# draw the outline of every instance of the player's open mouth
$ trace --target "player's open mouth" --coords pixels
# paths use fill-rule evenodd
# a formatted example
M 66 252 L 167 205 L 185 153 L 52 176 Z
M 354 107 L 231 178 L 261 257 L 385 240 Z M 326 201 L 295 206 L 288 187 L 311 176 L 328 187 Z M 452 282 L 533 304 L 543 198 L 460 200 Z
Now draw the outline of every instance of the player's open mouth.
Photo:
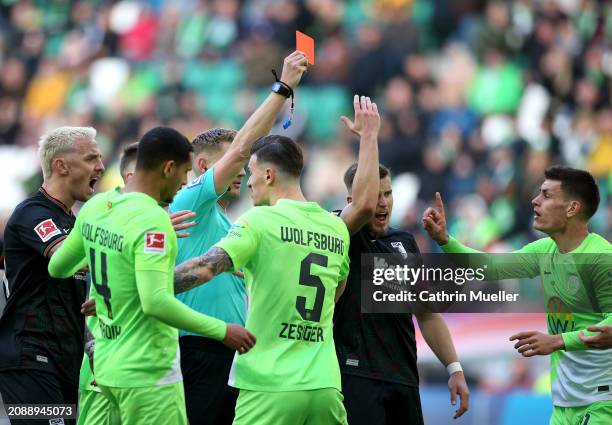
M 376 213 L 375 216 L 375 220 L 380 223 L 385 223 L 387 219 L 388 215 L 388 213 Z
M 90 191 L 93 192 L 95 190 L 95 186 L 99 179 L 99 177 L 95 177 L 90 179 L 89 184 Z
M 540 216 L 540 214 L 536 211 L 534 209 L 534 219 L 538 219 Z

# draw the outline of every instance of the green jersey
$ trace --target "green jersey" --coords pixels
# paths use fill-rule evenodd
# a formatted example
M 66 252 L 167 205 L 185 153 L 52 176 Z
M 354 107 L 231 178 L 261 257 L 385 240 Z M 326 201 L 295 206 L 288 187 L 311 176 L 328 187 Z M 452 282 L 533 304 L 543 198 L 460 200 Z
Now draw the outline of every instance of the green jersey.
M 173 383 L 183 380 L 180 371 L 177 329 L 143 313 L 135 278 L 135 271 L 145 270 L 166 272 L 167 278 L 166 286 L 169 293 L 173 294 L 173 271 L 177 248 L 176 236 L 167 213 L 149 196 L 137 191 L 120 195 L 111 200 L 101 194 L 93 198 L 82 207 L 73 230 L 74 237 L 80 236 L 90 269 L 93 298 L 96 302 L 98 325 L 94 358 L 95 381 L 100 385 L 115 387 L 140 387 Z
M 90 384 L 94 379 L 93 373 L 91 370 L 89 358 L 87 354 L 84 355 L 80 371 L 79 382 L 79 391 L 92 391 L 100 392 L 102 391 L 97 387 Z M 114 189 L 97 195 L 96 204 L 101 210 L 108 208 L 108 202 L 111 201 L 121 194 L 121 187 L 117 187 Z M 94 337 L 95 337 L 99 329 L 97 316 L 90 316 L 86 318 L 86 325 Z M 92 297 L 95 290 L 92 285 L 90 288 L 90 298 Z
M 550 238 L 543 238 L 527 245 L 512 254 L 511 260 L 504 264 L 497 262 L 489 266 L 488 276 L 497 279 L 540 276 L 546 305 L 548 333 L 552 335 L 561 334 L 565 344 L 565 351 L 559 350 L 551 353 L 551 371 L 553 404 L 562 407 L 577 407 L 604 400 L 612 400 L 612 368 L 610 364 L 612 349 L 604 350 L 587 349 L 578 336 L 580 332 L 589 333 L 586 328 L 591 325 L 602 324 L 612 325 L 612 288 L 610 279 L 612 268 L 612 245 L 604 238 L 591 232 L 577 248 L 568 253 L 560 253 L 555 242 Z M 442 248 L 446 253 L 474 253 L 479 252 L 462 245 L 452 237 Z
M 340 373 L 333 340 L 332 320 L 338 283 L 347 277 L 349 269 L 348 251 L 349 235 L 344 222 L 315 203 L 283 199 L 269 207 L 254 207 L 238 219 L 225 238 L 216 244 L 232 258 L 234 270 L 243 268 L 246 280 L 247 296 L 247 313 L 246 328 L 256 336 L 257 344 L 246 354 L 235 357 L 230 374 L 229 385 L 242 389 L 271 392 L 328 388 L 340 388 Z

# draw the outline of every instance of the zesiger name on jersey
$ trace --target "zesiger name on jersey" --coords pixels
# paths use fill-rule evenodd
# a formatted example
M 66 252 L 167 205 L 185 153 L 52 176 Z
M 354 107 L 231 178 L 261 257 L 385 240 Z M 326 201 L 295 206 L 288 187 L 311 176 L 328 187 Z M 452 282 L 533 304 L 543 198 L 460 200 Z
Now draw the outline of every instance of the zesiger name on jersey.
M 283 322 L 281 325 L 280 331 L 278 336 L 285 339 L 306 341 L 313 342 L 324 342 L 323 330 L 320 326 L 316 326 L 304 324 L 289 323 Z

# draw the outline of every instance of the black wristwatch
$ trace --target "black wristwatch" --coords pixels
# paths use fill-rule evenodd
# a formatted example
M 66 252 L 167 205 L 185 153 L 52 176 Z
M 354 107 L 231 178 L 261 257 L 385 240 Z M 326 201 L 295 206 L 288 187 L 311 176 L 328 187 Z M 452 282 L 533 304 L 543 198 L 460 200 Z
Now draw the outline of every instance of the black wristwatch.
M 273 85 L 271 90 L 276 93 L 288 98 L 292 95 L 292 90 L 288 85 L 283 83 L 280 81 L 275 81 Z

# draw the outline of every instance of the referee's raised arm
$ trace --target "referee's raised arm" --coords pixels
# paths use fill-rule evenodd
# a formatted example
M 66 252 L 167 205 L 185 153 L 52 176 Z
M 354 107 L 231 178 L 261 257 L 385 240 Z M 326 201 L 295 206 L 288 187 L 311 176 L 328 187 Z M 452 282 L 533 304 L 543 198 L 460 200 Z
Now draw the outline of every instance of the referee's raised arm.
M 217 194 L 222 194 L 245 165 L 251 154 L 251 148 L 254 142 L 269 133 L 278 114 L 287 100 L 292 95 L 293 91 L 299 83 L 302 76 L 307 71 L 307 59 L 303 53 L 296 51 L 285 58 L 279 88 L 286 88 L 287 91 L 279 90 L 275 91 L 276 84 L 266 99 L 250 117 L 236 135 L 228 150 L 214 166 L 214 181 Z

